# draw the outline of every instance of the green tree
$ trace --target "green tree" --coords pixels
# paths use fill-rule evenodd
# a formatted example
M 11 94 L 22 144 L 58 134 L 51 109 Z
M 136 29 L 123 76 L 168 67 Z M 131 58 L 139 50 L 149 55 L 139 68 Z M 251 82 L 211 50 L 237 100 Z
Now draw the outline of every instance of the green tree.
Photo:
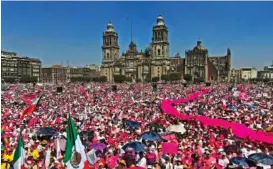
M 126 77 L 126 82 L 132 82 L 132 77 Z
M 192 75 L 190 74 L 185 74 L 184 76 L 184 80 L 188 81 L 186 82 L 192 81 Z
M 158 82 L 159 81 L 159 77 L 153 77 L 152 80 L 152 82 Z
M 161 80 L 165 81 L 169 81 L 170 79 L 170 75 L 169 74 L 165 74 L 161 76 Z
M 24 76 L 22 77 L 21 77 L 19 81 L 22 83 L 37 83 L 38 79 L 37 77 Z
M 100 82 L 107 82 L 107 77 L 105 76 L 100 76 L 99 79 Z
M 137 78 L 136 81 L 138 83 L 142 82 L 141 81 L 141 79 Z
M 126 78 L 124 75 L 114 75 L 114 81 L 117 83 L 121 83 L 125 82 Z
M 173 81 L 177 81 L 181 80 L 181 74 L 177 72 L 172 72 L 174 73 L 170 73 L 170 80 Z

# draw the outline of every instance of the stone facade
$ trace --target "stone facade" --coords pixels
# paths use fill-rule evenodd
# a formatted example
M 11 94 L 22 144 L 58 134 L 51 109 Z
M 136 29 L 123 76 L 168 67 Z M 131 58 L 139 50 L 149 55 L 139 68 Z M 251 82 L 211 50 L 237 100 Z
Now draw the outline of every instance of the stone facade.
M 114 75 L 124 75 L 128 77 L 132 78 L 133 81 L 137 79 L 143 81 L 146 79 L 150 79 L 153 77 L 160 77 L 165 74 L 167 74 L 170 68 L 169 46 L 168 37 L 168 30 L 166 25 L 165 25 L 163 17 L 160 15 L 157 19 L 157 24 L 153 28 L 153 34 L 152 41 L 149 46 L 145 50 L 145 52 L 137 50 L 137 45 L 133 42 L 130 43 L 127 51 L 122 53 L 122 54 L 119 58 L 118 34 L 114 30 L 112 23 L 107 24 L 107 30 L 103 34 L 103 42 L 102 51 L 103 55 L 102 58 L 101 75 L 106 76 L 109 82 L 114 82 Z
M 67 83 L 71 81 L 71 78 L 84 77 L 89 77 L 91 78 L 99 76 L 99 75 L 98 71 L 93 69 L 89 67 L 64 67 L 61 65 L 54 65 L 50 67 L 43 67 L 42 70 L 42 82 L 45 83 L 51 83 L 58 84 Z
M 16 80 L 20 80 L 20 78 L 25 77 L 36 77 L 39 82 L 41 78 L 41 62 L 39 59 L 26 57 L 19 57 L 15 52 L 11 52 L 1 51 L 1 79 L 5 81 L 5 79 L 9 79 L 8 78 Z
M 195 79 L 201 79 L 207 82 L 216 81 L 228 81 L 230 76 L 231 56 L 231 54 L 230 49 L 227 49 L 227 54 L 224 56 L 217 56 L 209 57 L 208 50 L 204 48 L 201 41 L 197 41 L 197 46 L 196 46 L 191 50 L 187 50 L 185 53 L 185 74 L 191 74 L 194 80 Z
M 218 81 L 229 80 L 231 56 L 230 50 L 228 48 L 226 56 L 209 57 L 208 50 L 203 47 L 200 40 L 194 49 L 186 51 L 185 58 L 181 58 L 179 54 L 173 57 L 169 57 L 169 50 L 168 29 L 164 22 L 163 16 L 158 16 L 156 25 L 152 28 L 152 41 L 148 47 L 143 51 L 137 49 L 137 45 L 133 42 L 130 43 L 127 51 L 123 52 L 121 56 L 119 56 L 118 34 L 114 31 L 114 27 L 111 22 L 107 25 L 107 29 L 103 34 L 102 58 L 101 75 L 106 76 L 109 82 L 114 82 L 114 75 L 124 75 L 133 79 L 133 81 L 137 79 L 143 81 L 146 79 L 152 79 L 152 77 L 157 77 L 161 78 L 162 75 L 171 73 L 172 72 L 180 72 L 182 77 L 186 74 L 190 74 L 195 78 L 201 78 L 205 81 Z

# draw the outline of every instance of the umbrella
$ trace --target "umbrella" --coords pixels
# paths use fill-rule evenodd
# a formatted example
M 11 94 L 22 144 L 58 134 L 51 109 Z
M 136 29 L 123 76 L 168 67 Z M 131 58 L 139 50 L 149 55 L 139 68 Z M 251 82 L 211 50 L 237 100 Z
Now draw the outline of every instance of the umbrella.
M 144 140 L 153 141 L 164 141 L 163 137 L 162 139 L 161 137 L 158 133 L 154 132 L 146 132 L 141 135 L 141 136 Z
M 130 128 L 136 128 L 141 126 L 141 123 L 139 122 L 127 120 L 125 122 L 126 126 L 128 126 Z
M 249 155 L 248 158 L 253 161 L 257 163 L 260 163 L 266 165 L 273 165 L 273 156 L 262 153 L 256 153 Z
M 100 150 L 104 150 L 107 146 L 105 144 L 101 143 L 94 143 L 96 144 L 92 144 L 90 147 L 90 149 Z
M 257 165 L 252 161 L 244 157 L 232 157 L 230 161 L 234 164 L 245 167 L 253 167 Z
M 161 124 L 157 123 L 151 123 L 147 125 L 149 126 L 149 127 L 157 129 L 161 128 L 162 130 L 164 128 Z
M 172 125 L 170 126 L 165 130 L 170 131 L 180 133 L 182 134 L 186 132 L 186 129 L 185 129 L 183 124 L 179 124 L 177 125 Z
M 52 136 L 56 134 L 56 132 L 53 128 L 49 127 L 42 127 L 44 128 L 39 128 L 36 132 L 37 135 L 42 136 Z
M 136 152 L 144 152 L 144 144 L 143 144 L 140 142 L 129 142 L 131 143 L 127 143 L 124 147 L 123 145 L 123 148 L 125 151 L 129 148 L 133 148 L 133 151 Z

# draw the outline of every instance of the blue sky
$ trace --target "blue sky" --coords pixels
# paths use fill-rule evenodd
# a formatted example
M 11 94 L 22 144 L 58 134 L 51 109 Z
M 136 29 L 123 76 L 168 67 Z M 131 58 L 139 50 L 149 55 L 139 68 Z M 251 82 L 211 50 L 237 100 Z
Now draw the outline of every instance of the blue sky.
M 130 24 L 126 17 L 131 17 L 133 24 L 133 39 L 136 43 L 139 49 L 145 49 L 147 45 L 151 42 L 152 34 L 152 27 L 156 22 L 157 16 L 161 14 L 164 18 L 169 31 L 170 51 L 170 56 L 178 52 L 184 57 L 185 50 L 193 48 L 195 46 L 198 39 L 202 40 L 203 44 L 209 51 L 209 56 L 221 55 L 225 55 L 228 47 L 232 50 L 232 67 L 251 66 L 260 69 L 272 63 L 273 57 L 273 2 L 2 2 L 2 50 L 14 51 L 21 55 L 32 57 L 40 58 L 44 65 L 61 64 L 66 64 L 68 59 L 70 65 L 81 66 L 93 63 L 100 64 L 102 56 L 101 52 L 102 38 L 102 34 L 106 29 L 106 25 L 110 19 L 119 35 L 120 53 L 128 48 L 130 40 Z

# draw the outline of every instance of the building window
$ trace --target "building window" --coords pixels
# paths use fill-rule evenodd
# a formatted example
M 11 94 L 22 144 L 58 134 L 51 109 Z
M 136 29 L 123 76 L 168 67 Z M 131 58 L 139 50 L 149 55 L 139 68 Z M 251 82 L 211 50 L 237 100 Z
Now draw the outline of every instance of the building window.
M 160 49 L 158 49 L 158 57 L 160 54 Z

